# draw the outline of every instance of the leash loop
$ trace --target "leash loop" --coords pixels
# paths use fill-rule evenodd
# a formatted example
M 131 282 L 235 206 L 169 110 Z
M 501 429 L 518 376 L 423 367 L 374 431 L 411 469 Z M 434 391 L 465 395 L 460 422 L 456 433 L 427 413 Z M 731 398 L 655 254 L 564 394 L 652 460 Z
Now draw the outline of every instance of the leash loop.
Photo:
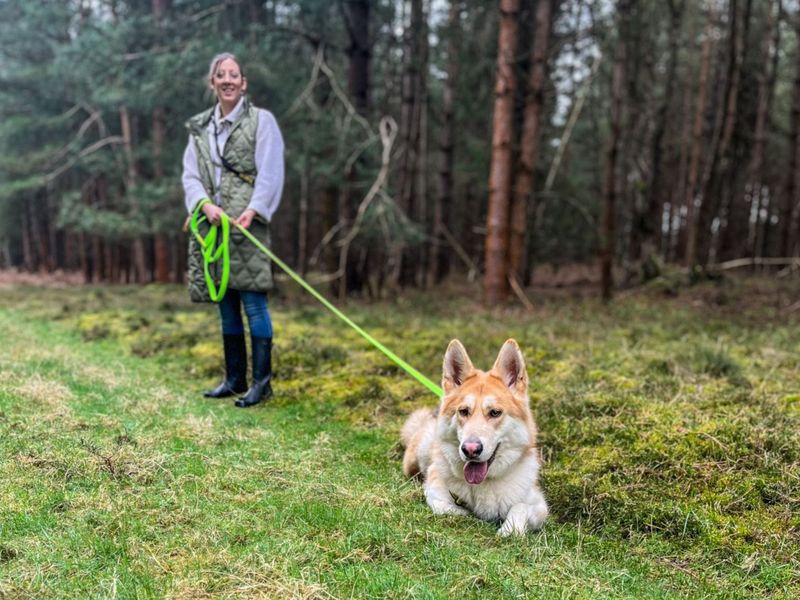
M 211 300 L 218 303 L 222 300 L 226 292 L 230 274 L 230 219 L 223 211 L 220 218 L 220 226 L 210 224 L 210 230 L 204 239 L 199 232 L 199 224 L 208 220 L 204 215 L 200 216 L 202 206 L 210 201 L 206 200 L 198 203 L 192 214 L 190 225 L 191 231 L 200 245 L 203 262 L 205 280 Z M 218 289 L 209 270 L 211 264 L 222 259 L 222 273 Z M 218 233 L 221 227 L 221 239 L 217 245 Z

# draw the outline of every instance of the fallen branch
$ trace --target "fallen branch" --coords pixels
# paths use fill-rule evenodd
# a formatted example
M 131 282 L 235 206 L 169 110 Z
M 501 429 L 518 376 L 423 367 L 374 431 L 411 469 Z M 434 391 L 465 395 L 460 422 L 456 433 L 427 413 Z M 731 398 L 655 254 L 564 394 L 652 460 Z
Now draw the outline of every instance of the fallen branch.
M 723 262 L 712 266 L 711 268 L 717 270 L 729 270 L 749 266 L 767 266 L 800 265 L 800 257 L 765 258 L 759 257 L 750 257 L 748 258 L 741 258 Z
M 508 278 L 511 287 L 519 299 L 526 308 L 527 310 L 532 311 L 534 310 L 534 305 L 527 296 L 519 283 L 515 274 L 511 274 Z

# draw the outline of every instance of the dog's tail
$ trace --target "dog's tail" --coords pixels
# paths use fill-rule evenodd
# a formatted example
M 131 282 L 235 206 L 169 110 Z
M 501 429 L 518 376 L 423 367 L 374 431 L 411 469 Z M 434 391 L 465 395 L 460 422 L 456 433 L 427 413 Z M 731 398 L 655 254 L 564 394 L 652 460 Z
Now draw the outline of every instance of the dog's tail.
M 402 447 L 408 447 L 413 437 L 420 429 L 424 427 L 425 423 L 429 420 L 436 417 L 437 409 L 418 409 L 411 414 L 402 428 L 400 436 Z

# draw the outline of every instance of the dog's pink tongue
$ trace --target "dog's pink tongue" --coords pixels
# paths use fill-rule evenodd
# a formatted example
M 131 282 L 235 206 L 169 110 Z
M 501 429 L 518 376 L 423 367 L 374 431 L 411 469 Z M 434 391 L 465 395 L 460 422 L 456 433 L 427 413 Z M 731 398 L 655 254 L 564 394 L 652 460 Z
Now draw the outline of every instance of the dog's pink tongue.
M 488 462 L 478 462 L 470 461 L 465 464 L 464 469 L 464 476 L 466 481 L 471 484 L 480 484 L 486 477 L 488 470 Z

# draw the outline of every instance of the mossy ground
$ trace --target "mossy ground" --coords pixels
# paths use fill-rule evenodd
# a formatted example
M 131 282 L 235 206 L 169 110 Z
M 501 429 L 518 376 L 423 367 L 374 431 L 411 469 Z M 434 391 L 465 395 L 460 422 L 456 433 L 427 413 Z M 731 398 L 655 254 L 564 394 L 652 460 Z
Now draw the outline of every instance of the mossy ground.
M 532 405 L 541 433 L 543 484 L 553 515 L 543 530 L 520 539 L 497 539 L 493 525 L 468 518 L 433 517 L 418 486 L 401 478 L 397 437 L 404 418 L 415 407 L 436 403 L 429 393 L 319 306 L 294 294 L 271 300 L 275 331 L 276 398 L 267 405 L 244 411 L 224 401 L 203 400 L 198 391 L 216 382 L 221 362 L 216 313 L 210 306 L 191 306 L 181 288 L 13 288 L 0 291 L 0 538 L 0 597 L 268 597 L 527 598 L 798 597 L 800 591 L 800 297 L 796 286 L 758 281 L 700 286 L 674 299 L 652 291 L 625 296 L 607 307 L 588 299 L 543 300 L 533 312 L 481 309 L 473 301 L 477 290 L 402 297 L 392 303 L 347 305 L 348 315 L 435 381 L 448 340 L 460 337 L 477 366 L 488 368 L 505 338 L 516 337 L 529 363 Z

